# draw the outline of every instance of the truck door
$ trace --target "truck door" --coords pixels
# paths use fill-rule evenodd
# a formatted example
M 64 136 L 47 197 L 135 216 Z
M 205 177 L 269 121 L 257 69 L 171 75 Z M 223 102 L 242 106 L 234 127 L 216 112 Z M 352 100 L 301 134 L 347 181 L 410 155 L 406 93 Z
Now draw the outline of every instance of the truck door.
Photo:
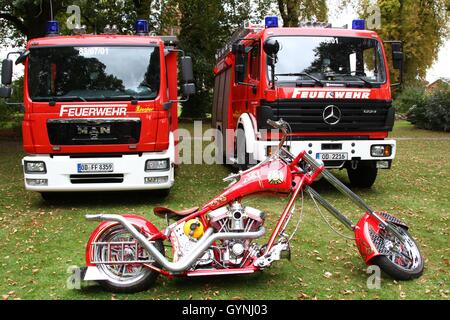
M 260 90 L 260 65 L 261 47 L 259 42 L 255 42 L 252 46 L 252 48 L 249 54 L 249 75 L 248 80 L 249 86 L 247 86 L 247 99 L 246 112 L 256 115 L 256 109 L 259 105 L 260 101 L 259 97 L 260 95 L 259 88 Z
M 248 83 L 247 85 L 248 77 L 248 61 L 249 63 L 248 47 L 246 47 L 245 55 L 244 64 L 245 79 L 243 83 L 238 83 L 235 78 L 233 82 L 232 95 L 232 109 L 233 113 L 232 115 L 233 123 L 228 126 L 229 128 L 236 129 L 236 125 L 239 118 L 242 113 L 247 112 L 248 101 L 247 97 L 248 93 Z

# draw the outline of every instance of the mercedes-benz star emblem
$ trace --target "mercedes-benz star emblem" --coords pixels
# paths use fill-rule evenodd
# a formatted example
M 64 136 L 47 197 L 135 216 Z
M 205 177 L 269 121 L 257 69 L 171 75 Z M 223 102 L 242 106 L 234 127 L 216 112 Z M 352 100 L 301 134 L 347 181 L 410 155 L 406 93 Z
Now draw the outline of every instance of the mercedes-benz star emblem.
M 323 112 L 323 118 L 324 122 L 330 125 L 335 125 L 339 123 L 341 119 L 342 114 L 340 109 L 336 106 L 334 105 L 330 105 L 325 108 Z

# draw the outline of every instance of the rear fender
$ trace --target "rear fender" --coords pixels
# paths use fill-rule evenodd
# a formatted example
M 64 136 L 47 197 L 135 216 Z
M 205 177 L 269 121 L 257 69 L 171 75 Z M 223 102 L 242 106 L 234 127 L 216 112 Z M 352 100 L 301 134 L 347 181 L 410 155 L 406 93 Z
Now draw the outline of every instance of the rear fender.
M 381 240 L 378 234 L 380 230 L 379 227 L 379 221 L 368 213 L 366 213 L 358 222 L 355 228 L 355 239 L 358 249 L 364 260 L 366 264 L 370 264 L 370 262 L 374 257 L 386 254 L 380 240 Z M 408 229 L 407 225 L 400 220 L 386 213 L 382 212 L 377 214 L 386 221 L 394 224 L 398 226 L 403 228 Z
M 86 246 L 86 265 L 89 267 L 95 267 L 95 265 L 91 263 L 92 259 L 92 243 L 97 241 L 99 238 L 105 231 L 114 226 L 119 225 L 119 223 L 115 222 L 105 221 L 100 224 L 92 233 Z M 140 231 L 149 235 L 154 236 L 160 234 L 160 232 L 152 223 L 145 219 L 141 217 L 133 215 L 122 215 L 126 218 Z M 155 238 L 151 240 L 156 240 L 160 238 Z

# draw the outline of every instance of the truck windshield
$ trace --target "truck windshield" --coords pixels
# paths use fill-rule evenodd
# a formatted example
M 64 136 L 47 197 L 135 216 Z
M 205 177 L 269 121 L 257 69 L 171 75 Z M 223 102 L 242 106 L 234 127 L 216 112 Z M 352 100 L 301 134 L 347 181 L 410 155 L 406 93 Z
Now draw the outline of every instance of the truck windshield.
M 276 79 L 277 85 L 295 85 L 300 86 L 305 85 L 312 86 L 328 84 L 351 86 L 371 86 L 386 82 L 386 73 L 382 50 L 380 43 L 376 39 L 348 37 L 322 37 L 300 36 L 281 36 L 274 38 L 280 43 L 280 50 L 278 54 L 278 59 L 275 65 Z M 270 81 L 272 81 L 270 72 L 268 72 Z
M 120 100 L 154 100 L 158 95 L 160 84 L 160 56 L 158 47 L 42 47 L 32 49 L 29 57 L 28 76 L 28 86 L 30 98 L 34 101 L 73 101 Z

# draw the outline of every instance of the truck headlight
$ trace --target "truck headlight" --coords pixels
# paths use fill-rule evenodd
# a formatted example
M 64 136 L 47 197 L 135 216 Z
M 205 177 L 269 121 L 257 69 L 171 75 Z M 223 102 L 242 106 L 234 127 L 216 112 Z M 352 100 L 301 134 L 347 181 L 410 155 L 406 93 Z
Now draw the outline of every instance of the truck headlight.
M 44 174 L 47 172 L 45 163 L 41 161 L 25 161 L 24 165 L 25 169 L 25 173 L 30 174 Z
M 30 186 L 48 186 L 48 179 L 26 179 L 26 183 Z
M 161 159 L 157 160 L 147 160 L 145 166 L 145 171 L 159 171 L 168 170 L 170 165 L 170 159 Z
M 164 184 L 168 182 L 169 181 L 169 177 L 167 176 L 162 176 L 160 177 L 145 177 L 144 180 L 145 184 Z
M 392 146 L 390 145 L 373 145 L 371 148 L 371 156 L 374 157 L 390 157 L 392 154 Z

